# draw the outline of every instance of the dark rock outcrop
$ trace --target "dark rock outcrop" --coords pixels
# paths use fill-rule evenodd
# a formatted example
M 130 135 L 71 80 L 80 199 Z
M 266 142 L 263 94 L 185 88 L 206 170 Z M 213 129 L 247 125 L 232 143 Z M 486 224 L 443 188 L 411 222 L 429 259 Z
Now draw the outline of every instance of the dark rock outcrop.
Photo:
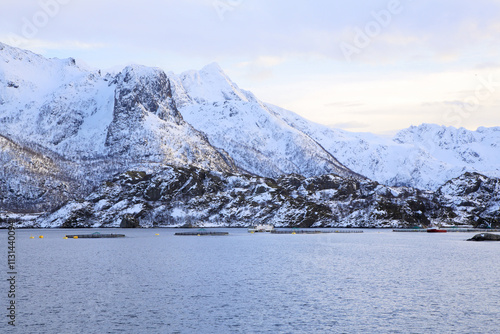
M 480 233 L 467 240 L 470 241 L 500 241 L 500 235 L 491 233 Z

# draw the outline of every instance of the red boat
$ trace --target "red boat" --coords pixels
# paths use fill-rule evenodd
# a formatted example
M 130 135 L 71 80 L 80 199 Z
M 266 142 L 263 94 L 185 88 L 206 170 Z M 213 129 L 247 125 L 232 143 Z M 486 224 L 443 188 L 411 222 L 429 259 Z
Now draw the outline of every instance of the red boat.
M 428 230 L 427 228 L 427 233 L 445 233 L 448 231 L 444 229 L 433 228 L 429 228 Z

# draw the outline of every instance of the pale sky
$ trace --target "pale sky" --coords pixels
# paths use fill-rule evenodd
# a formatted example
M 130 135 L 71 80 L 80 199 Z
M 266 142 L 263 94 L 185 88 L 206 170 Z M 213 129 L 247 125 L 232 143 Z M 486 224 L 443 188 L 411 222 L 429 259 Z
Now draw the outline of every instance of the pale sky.
M 106 0 L 0 0 L 0 41 L 36 52 L 48 57 L 75 58 L 99 69 L 117 68 L 132 63 L 154 66 L 177 73 L 192 69 L 199 69 L 215 60 L 241 88 L 252 91 L 261 100 L 281 106 L 319 123 L 352 131 L 387 133 L 413 125 L 428 123 L 475 129 L 479 126 L 500 126 L 500 0 L 371 0 L 332 1 L 254 0 L 144 0 L 140 1 Z

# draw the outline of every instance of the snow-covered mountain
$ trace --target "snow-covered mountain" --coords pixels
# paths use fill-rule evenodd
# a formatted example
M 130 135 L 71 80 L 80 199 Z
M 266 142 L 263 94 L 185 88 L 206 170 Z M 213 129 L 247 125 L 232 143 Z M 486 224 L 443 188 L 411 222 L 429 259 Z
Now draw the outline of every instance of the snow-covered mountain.
M 30 52 L 0 44 L 0 115 L 1 133 L 17 143 L 28 144 L 35 143 L 73 161 L 108 158 L 113 158 L 135 162 L 144 162 L 189 164 L 204 168 L 230 171 L 236 168 L 228 155 L 214 148 L 207 140 L 205 136 L 183 120 L 172 99 L 169 78 L 161 69 L 138 66 L 128 66 L 116 76 L 101 75 L 100 71 L 93 72 L 79 66 L 74 59 L 46 59 Z
M 467 172 L 459 177 L 450 180 L 440 187 L 435 194 L 435 201 L 439 203 L 439 216 L 448 216 L 449 221 L 458 224 L 482 224 L 489 227 L 500 225 L 500 178 L 490 178 L 478 173 L 471 173 Z
M 313 123 L 292 112 L 260 101 L 250 92 L 241 89 L 214 63 L 198 71 L 190 71 L 177 75 L 159 69 L 136 65 L 128 66 L 117 74 L 102 73 L 97 70 L 90 70 L 73 59 L 50 59 L 0 43 L 0 156 L 2 164 L 0 174 L 0 209 L 33 211 L 50 209 L 68 200 L 82 198 L 103 181 L 111 179 L 116 173 L 137 170 L 153 173 L 166 165 L 181 167 L 191 166 L 198 169 L 224 173 L 244 173 L 276 179 L 284 174 L 296 174 L 305 177 L 317 177 L 327 174 L 362 181 L 367 177 L 389 186 L 409 186 L 424 189 L 436 189 L 450 179 L 467 172 L 480 172 L 488 176 L 500 176 L 500 156 L 497 145 L 500 141 L 500 128 L 481 128 L 475 131 L 426 125 L 403 130 L 391 139 L 365 133 L 352 133 Z
M 31 52 L 0 44 L 0 134 L 20 147 L 36 147 L 75 164 L 65 177 L 89 184 L 81 189 L 86 189 L 111 176 L 111 172 L 169 164 L 184 166 L 188 165 L 210 170 L 225 172 L 248 171 L 255 174 L 271 176 L 294 172 L 309 175 L 334 173 L 345 176 L 361 177 L 340 164 L 337 160 L 306 135 L 271 115 L 251 93 L 242 91 L 232 83 L 217 65 L 211 65 L 198 72 L 188 72 L 178 76 L 159 69 L 135 65 L 127 67 L 115 75 L 89 70 L 73 59 L 47 59 Z M 224 116 L 216 117 L 213 112 L 232 113 L 237 109 L 241 111 L 240 122 L 222 122 Z M 202 126 L 201 120 L 208 122 L 214 131 Z M 177 106 L 182 107 L 187 121 L 179 111 Z M 198 111 L 197 116 L 188 111 Z M 232 141 L 223 139 L 233 136 Z M 241 121 L 249 124 L 248 129 Z
M 138 66 L 129 66 L 117 75 L 102 75 L 100 71 L 91 71 L 79 66 L 74 59 L 48 59 L 30 52 L 0 44 L 0 133 L 9 143 L 9 154 L 3 149 L 2 156 L 24 156 L 20 149 L 29 148 L 35 155 L 51 161 L 53 168 L 46 168 L 62 179 L 75 181 L 64 184 L 70 188 L 61 194 L 82 195 L 96 184 L 115 173 L 136 167 L 170 163 L 223 171 L 236 171 L 237 167 L 227 153 L 212 146 L 204 135 L 185 122 L 179 113 L 172 98 L 169 78 L 162 70 Z M 26 181 L 27 175 L 22 168 L 13 173 L 5 172 L 8 167 L 5 163 L 1 174 L 8 174 L 2 184 L 11 191 L 3 192 L 2 207 L 13 209 L 12 204 L 17 203 L 16 209 L 24 203 L 26 209 L 35 210 L 43 200 L 46 207 L 57 205 L 68 196 L 47 196 L 51 191 L 47 184 L 46 174 L 29 172 L 31 182 Z M 17 200 L 19 194 L 29 193 L 20 197 L 25 200 Z M 62 163 L 65 167 L 53 167 Z
M 178 107 L 184 118 L 197 129 L 207 134 L 210 142 L 228 152 L 242 168 L 254 174 L 272 177 L 283 174 L 296 173 L 308 176 L 314 176 L 333 172 L 342 175 L 335 166 L 344 166 L 357 173 L 386 185 L 416 187 L 422 189 L 435 190 L 445 182 L 466 172 L 479 172 L 492 177 L 500 177 L 500 127 L 482 128 L 473 131 L 429 124 L 414 126 L 400 131 L 392 139 L 368 133 L 356 133 L 332 128 L 309 121 L 292 112 L 259 100 L 250 92 L 241 89 L 227 77 L 217 64 L 211 64 L 201 70 L 182 73 L 173 88 Z
M 40 153 L 32 149 L 14 143 L 6 137 L 0 136 L 0 197 L 1 209 L 8 209 L 12 211 L 23 211 L 28 203 L 29 207 L 34 211 L 40 211 L 49 210 L 54 206 L 54 202 L 58 203 L 71 198 L 70 192 L 78 189 L 79 185 L 73 180 L 69 179 L 64 171 L 66 166 L 62 161 Z
M 384 184 L 394 186 L 408 186 L 422 189 L 435 190 L 446 181 L 459 176 L 466 172 L 479 172 L 492 177 L 500 177 L 500 127 L 482 128 L 472 131 L 462 128 L 447 127 L 430 124 L 424 124 L 399 131 L 393 138 L 379 136 L 369 133 L 354 133 L 313 123 L 290 111 L 271 105 L 266 105 L 277 116 L 291 126 L 302 131 L 313 139 L 339 160 L 342 164 L 356 172 Z

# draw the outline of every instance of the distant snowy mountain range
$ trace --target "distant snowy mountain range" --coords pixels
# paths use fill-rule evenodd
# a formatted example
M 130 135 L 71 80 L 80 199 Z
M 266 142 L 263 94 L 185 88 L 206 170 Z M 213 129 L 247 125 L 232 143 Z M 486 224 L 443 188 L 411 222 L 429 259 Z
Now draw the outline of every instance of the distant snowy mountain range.
M 478 172 L 493 177 L 500 177 L 500 127 L 478 128 L 475 132 L 462 128 L 446 127 L 433 124 L 424 124 L 401 130 L 392 139 L 368 133 L 355 133 L 331 128 L 313 123 L 289 111 L 276 107 L 272 107 L 287 123 L 307 134 L 321 145 L 347 167 L 371 179 L 390 186 L 406 186 L 429 190 L 435 190 L 446 181 L 459 176 L 466 172 Z
M 478 172 L 489 177 L 500 177 L 500 127 L 480 128 L 476 131 L 426 124 L 402 130 L 391 139 L 367 133 L 353 133 L 313 123 L 290 111 L 262 102 L 250 92 L 241 89 L 231 81 L 217 64 L 211 64 L 198 71 L 190 71 L 177 75 L 155 68 L 134 65 L 125 67 L 118 75 L 90 70 L 73 59 L 48 59 L 36 54 L 0 43 L 0 187 L 0 209 L 16 211 L 44 211 L 59 205 L 69 199 L 86 196 L 96 186 L 116 174 L 131 170 L 156 171 L 167 165 L 186 166 L 223 173 L 240 173 L 273 178 L 289 174 L 313 177 L 329 174 L 360 181 L 371 179 L 387 186 L 402 186 L 434 191 L 447 181 L 468 172 Z

